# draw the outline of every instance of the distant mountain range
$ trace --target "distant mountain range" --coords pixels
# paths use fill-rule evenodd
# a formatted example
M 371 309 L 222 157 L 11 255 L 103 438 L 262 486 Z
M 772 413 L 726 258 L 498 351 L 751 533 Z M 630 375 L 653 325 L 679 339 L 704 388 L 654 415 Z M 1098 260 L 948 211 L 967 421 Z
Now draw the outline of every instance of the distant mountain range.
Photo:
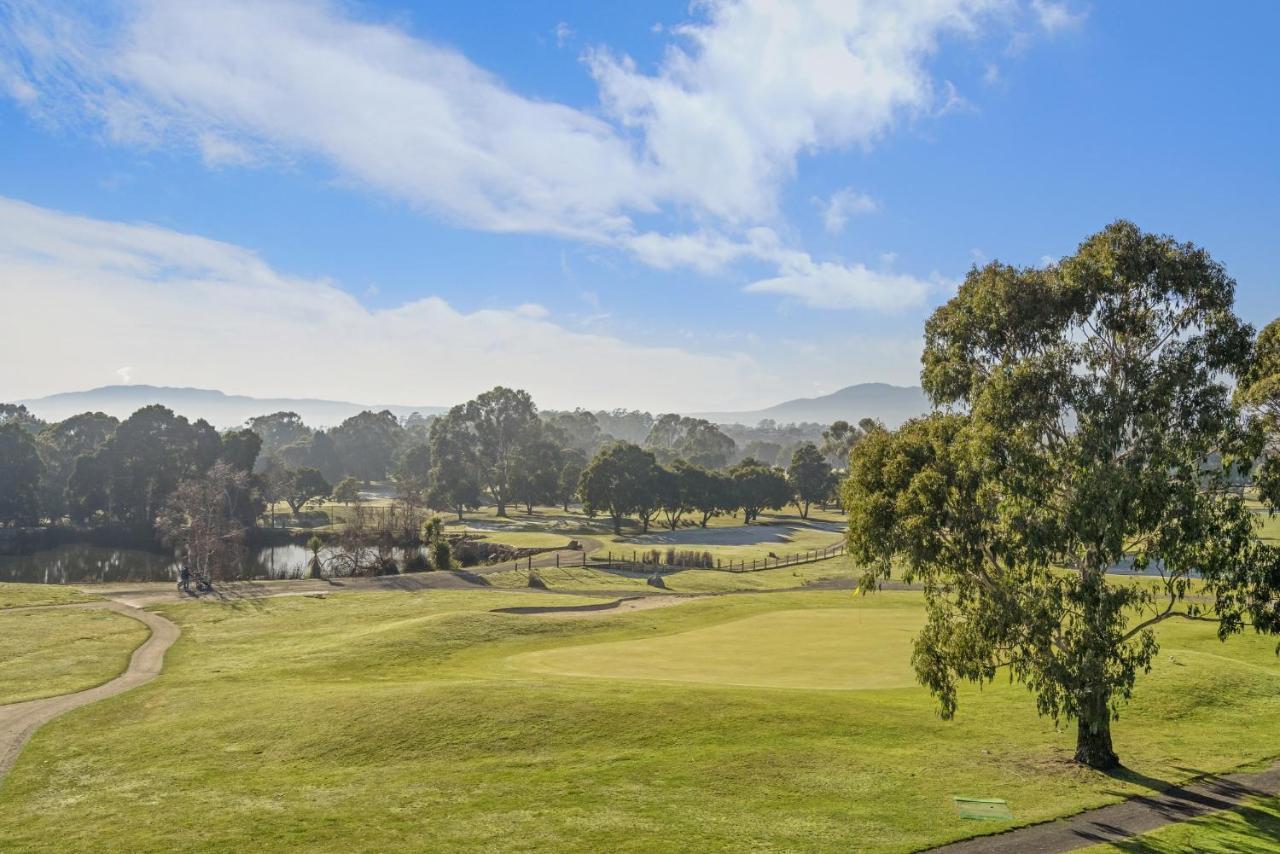
M 399 418 L 417 412 L 425 416 L 445 412 L 446 407 L 377 405 L 315 399 L 259 398 L 241 395 L 228 395 L 218 390 L 144 385 L 112 385 L 85 391 L 62 393 L 36 399 L 16 401 L 45 421 L 59 421 L 81 412 L 98 411 L 123 419 L 144 406 L 159 403 L 192 420 L 203 418 L 220 429 L 242 426 L 248 418 L 280 411 L 293 411 L 312 427 L 330 427 L 363 410 L 389 410 Z
M 159 403 L 192 420 L 203 418 L 220 429 L 240 426 L 251 417 L 282 411 L 294 411 L 312 427 L 330 427 L 363 410 L 389 410 L 400 418 L 417 412 L 424 416 L 444 413 L 448 407 L 383 405 L 317 399 L 267 398 L 225 394 L 219 390 L 141 385 L 112 385 L 85 391 L 61 393 L 40 398 L 16 401 L 45 421 L 58 421 L 85 411 L 100 411 L 122 419 L 144 406 Z M 925 414 L 931 408 L 921 388 L 869 383 L 853 385 L 821 397 L 796 399 L 755 411 L 690 413 L 716 423 L 754 425 L 764 419 L 772 419 L 779 424 L 810 422 L 828 424 L 841 418 L 853 422 L 865 417 L 876 418 L 894 428 L 909 418 Z
M 903 387 L 880 383 L 866 383 L 849 386 L 827 395 L 813 398 L 799 398 L 756 411 L 691 413 L 696 417 L 704 418 L 715 423 L 752 426 L 764 419 L 771 419 L 779 424 L 809 422 L 827 424 L 841 419 L 853 422 L 866 417 L 877 418 L 890 428 L 895 428 L 907 420 L 928 413 L 932 407 L 920 386 Z

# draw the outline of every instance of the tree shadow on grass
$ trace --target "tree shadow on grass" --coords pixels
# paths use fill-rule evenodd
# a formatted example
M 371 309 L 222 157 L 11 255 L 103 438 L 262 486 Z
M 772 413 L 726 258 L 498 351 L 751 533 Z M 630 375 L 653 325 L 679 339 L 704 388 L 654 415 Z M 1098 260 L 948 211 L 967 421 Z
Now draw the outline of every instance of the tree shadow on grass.
M 1190 778 L 1186 783 L 1176 785 L 1122 766 L 1106 774 L 1114 780 L 1147 788 L 1152 794 L 1134 796 L 1123 790 L 1106 790 L 1107 794 L 1126 799 L 1121 803 L 1107 809 L 1107 819 L 1088 823 L 1088 828 L 1075 831 L 1076 836 L 1091 842 L 1109 842 L 1124 851 L 1183 851 L 1186 847 L 1180 843 L 1166 843 L 1159 839 L 1145 839 L 1133 835 L 1134 827 L 1147 828 L 1153 815 L 1168 823 L 1181 823 L 1218 813 L 1228 812 L 1238 815 L 1251 825 L 1270 834 L 1280 830 L 1280 818 L 1253 807 L 1241 805 L 1240 801 L 1267 794 L 1246 784 L 1195 768 L 1176 767 Z M 1242 846 L 1241 851 L 1252 850 Z
M 1280 847 L 1280 814 L 1252 806 L 1239 806 L 1215 814 L 1207 820 L 1198 821 L 1197 825 L 1203 827 L 1202 834 L 1214 836 L 1214 850 L 1244 854 L 1253 854 L 1261 850 L 1280 850 L 1279 848 L 1260 849 L 1259 840 L 1269 840 Z M 1187 839 L 1185 834 L 1177 834 L 1175 838 L 1164 839 L 1158 836 L 1139 836 L 1110 843 L 1119 851 L 1146 854 L 1184 854 L 1188 851 L 1198 850 L 1210 840 Z

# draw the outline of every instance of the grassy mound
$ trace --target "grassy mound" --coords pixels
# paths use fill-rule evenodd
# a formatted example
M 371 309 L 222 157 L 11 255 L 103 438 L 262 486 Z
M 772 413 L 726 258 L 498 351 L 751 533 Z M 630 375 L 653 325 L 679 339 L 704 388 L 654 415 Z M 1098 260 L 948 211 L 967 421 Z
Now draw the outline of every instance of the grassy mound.
M 123 672 L 134 649 L 146 639 L 149 630 L 142 623 L 110 611 L 48 609 L 0 615 L 0 705 L 78 691 L 106 682 Z
M 101 597 L 85 593 L 75 588 L 50 584 L 30 584 L 2 582 L 0 586 L 0 609 L 67 604 L 97 600 Z

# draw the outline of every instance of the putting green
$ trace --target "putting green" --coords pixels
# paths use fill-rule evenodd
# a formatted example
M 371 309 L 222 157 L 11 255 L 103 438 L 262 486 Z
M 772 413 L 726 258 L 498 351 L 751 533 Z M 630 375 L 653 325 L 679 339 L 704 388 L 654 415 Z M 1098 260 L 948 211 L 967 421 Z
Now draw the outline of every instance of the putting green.
M 912 640 L 923 622 L 919 611 L 851 606 L 847 608 L 782 610 L 667 636 L 557 648 L 513 656 L 509 661 L 517 667 L 542 673 L 585 677 L 801 689 L 856 690 L 910 687 L 916 684 L 910 662 Z

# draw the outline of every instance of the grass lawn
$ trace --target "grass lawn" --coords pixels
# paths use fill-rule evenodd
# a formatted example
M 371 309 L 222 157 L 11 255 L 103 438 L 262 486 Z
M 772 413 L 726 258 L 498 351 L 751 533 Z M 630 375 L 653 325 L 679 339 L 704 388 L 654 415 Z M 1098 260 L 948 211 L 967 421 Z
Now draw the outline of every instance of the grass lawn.
M 1280 852 L 1280 799 L 1273 798 L 1254 801 L 1238 809 L 1204 816 L 1188 822 L 1173 825 L 1119 843 L 1089 847 L 1083 850 L 1089 854 L 1182 854 L 1187 851 L 1202 854 L 1263 854 L 1267 852 Z
M 1256 515 L 1260 523 L 1258 532 L 1260 539 L 1275 545 L 1280 545 L 1280 515 L 1272 515 L 1261 502 L 1251 498 L 1248 503 L 1251 509 Z
M 812 608 L 773 611 L 674 634 L 610 642 L 579 645 L 522 654 L 510 659 L 518 667 L 544 673 L 604 678 L 772 688 L 855 690 L 910 687 L 916 683 L 909 664 L 912 639 L 923 623 L 923 613 L 907 609 L 842 607 L 826 609 Z M 877 655 L 866 655 L 869 648 L 877 649 Z
M 531 602 L 529 593 L 435 590 L 169 605 L 161 610 L 184 628 L 160 678 L 134 691 L 73 712 L 40 730 L 0 790 L 0 835 L 7 850 L 341 850 L 345 851 L 666 850 L 907 851 L 1003 827 L 958 819 L 949 797 L 954 794 L 1006 798 L 1020 823 L 1043 820 L 1140 792 L 1151 779 L 1175 783 L 1198 771 L 1219 771 L 1272 755 L 1280 718 L 1280 665 L 1270 640 L 1249 635 L 1221 644 L 1200 624 L 1168 625 L 1160 632 L 1166 646 L 1116 726 L 1117 748 L 1136 774 L 1111 778 L 1070 764 L 1075 730 L 1037 717 L 1026 689 L 1002 682 L 963 692 L 958 720 L 942 722 L 928 693 L 911 683 L 905 634 L 923 618 L 919 593 L 885 592 L 868 597 L 824 591 L 711 597 L 670 607 L 592 618 L 493 614 L 488 609 Z M 583 604 L 584 598 L 538 594 L 537 603 Z
M 146 639 L 149 631 L 142 623 L 112 612 L 97 610 L 47 610 L 0 614 L 0 705 L 83 690 L 105 682 L 125 671 L 132 651 Z
M 615 535 L 607 517 L 590 518 L 575 508 L 567 512 L 558 507 L 537 507 L 533 514 L 526 514 L 522 508 L 509 508 L 508 518 L 497 517 L 494 507 L 485 507 L 467 514 L 461 523 L 454 517 L 445 517 L 446 530 L 477 533 L 495 541 L 519 547 L 537 547 L 563 544 L 572 538 L 589 537 L 601 544 L 589 557 L 603 559 L 611 553 L 615 558 L 654 549 L 665 552 L 668 547 L 707 552 L 725 563 L 758 560 L 762 561 L 771 554 L 785 556 L 829 547 L 841 541 L 844 517 L 836 512 L 812 508 L 809 520 L 801 519 L 793 508 L 761 513 L 758 524 L 744 525 L 740 517 L 724 516 L 711 518 L 705 530 L 686 518 L 675 531 L 666 530 L 656 520 L 646 535 L 634 520 L 627 520 L 621 534 Z
M 0 609 L 36 606 L 69 604 L 96 600 L 101 597 L 86 593 L 74 588 L 55 584 L 31 584 L 0 582 Z

